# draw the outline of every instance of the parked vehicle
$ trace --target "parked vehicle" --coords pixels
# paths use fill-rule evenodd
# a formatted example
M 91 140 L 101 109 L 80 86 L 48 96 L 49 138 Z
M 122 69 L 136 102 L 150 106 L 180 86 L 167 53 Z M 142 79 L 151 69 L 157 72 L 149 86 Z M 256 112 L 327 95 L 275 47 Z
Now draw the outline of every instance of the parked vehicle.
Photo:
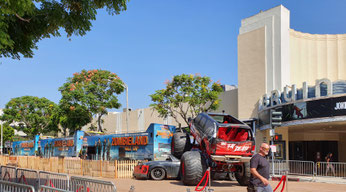
M 169 179 L 175 179 L 178 177 L 179 173 L 180 164 L 180 160 L 175 157 L 172 155 L 168 155 L 166 161 L 151 161 L 143 163 L 141 162 L 137 165 L 136 165 L 134 169 L 133 176 L 137 179 L 146 179 L 151 178 L 155 180 L 161 180 L 166 178 Z
M 236 178 L 239 184 L 244 186 L 248 184 L 250 173 L 250 167 L 249 162 L 255 150 L 255 143 L 251 127 L 230 115 L 215 113 L 201 113 L 194 119 L 190 121 L 189 125 L 191 134 L 194 139 L 193 144 L 191 144 L 189 134 L 184 132 L 178 132 L 173 135 L 171 149 L 172 154 L 181 159 L 181 178 L 184 184 L 189 185 L 197 185 L 202 178 L 207 167 L 211 167 L 211 171 L 221 173 L 223 172 L 230 173 L 234 172 Z M 190 151 L 193 145 L 197 145 L 199 150 L 199 151 L 194 150 Z

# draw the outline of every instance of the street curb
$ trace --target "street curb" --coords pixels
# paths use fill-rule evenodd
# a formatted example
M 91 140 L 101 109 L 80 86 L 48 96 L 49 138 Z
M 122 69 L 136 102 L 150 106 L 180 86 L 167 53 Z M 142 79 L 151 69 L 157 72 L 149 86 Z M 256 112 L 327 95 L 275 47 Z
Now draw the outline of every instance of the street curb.
M 295 182 L 304 181 L 299 178 L 294 178 L 288 177 L 288 181 L 297 181 Z M 280 181 L 282 177 L 279 177 L 275 176 L 277 177 L 272 177 L 271 180 L 274 181 Z M 311 180 L 307 180 L 305 181 L 309 181 Z

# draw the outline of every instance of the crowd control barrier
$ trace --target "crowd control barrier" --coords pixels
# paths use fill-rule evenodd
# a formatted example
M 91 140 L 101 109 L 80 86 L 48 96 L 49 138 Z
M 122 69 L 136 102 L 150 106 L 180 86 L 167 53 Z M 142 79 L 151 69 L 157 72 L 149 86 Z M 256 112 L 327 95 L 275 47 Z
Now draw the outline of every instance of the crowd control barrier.
M 306 161 L 288 160 L 277 160 L 273 161 L 270 161 L 270 174 L 275 175 L 283 175 L 282 173 L 287 171 L 288 175 L 292 175 L 309 176 L 313 177 L 314 175 L 314 162 L 310 161 Z M 274 167 L 274 171 L 273 169 Z
M 8 166 L 1 166 L 0 169 L 0 173 L 1 177 L 0 179 L 4 181 L 15 182 L 16 182 L 16 167 Z
M 281 167 L 281 161 L 279 160 L 272 160 L 274 161 L 270 161 L 270 172 L 268 172 L 274 175 L 280 175 L 282 170 L 283 170 Z
M 339 177 L 346 177 L 346 163 L 344 162 L 328 162 L 330 163 L 324 162 L 317 162 L 315 165 L 316 168 L 315 171 L 316 176 L 322 176 Z
M 62 189 L 59 189 L 47 186 L 40 186 L 39 191 L 37 192 L 70 192 L 70 191 Z
M 281 162 L 281 169 L 286 170 L 288 170 L 288 174 L 294 175 L 309 176 L 314 176 L 314 162 L 310 161 L 306 161 L 290 160 L 284 160 L 282 161 Z
M 69 188 L 69 176 L 66 174 L 56 173 L 43 171 L 39 171 L 39 186 L 46 186 L 57 189 L 56 188 L 64 190 L 68 190 Z
M 116 188 L 114 184 L 113 183 L 109 181 L 97 180 L 88 178 L 73 176 L 71 176 L 70 179 L 70 189 L 71 191 L 80 192 L 87 192 L 91 191 L 100 192 L 116 192 Z
M 22 184 L 11 182 L 0 180 L 0 191 L 3 192 L 35 192 L 35 190 L 33 186 Z
M 38 179 L 39 177 L 38 172 L 34 170 L 18 168 L 16 170 L 16 179 L 17 177 L 16 183 L 24 184 L 33 186 L 37 191 L 39 184 L 38 186 L 39 181 Z
M 317 176 L 318 177 L 334 177 L 345 178 L 346 176 L 346 163 L 344 162 L 317 162 L 309 161 L 289 160 L 277 160 L 273 161 L 270 161 L 270 174 L 275 175 L 282 175 L 282 172 L 287 171 L 288 171 L 288 175 L 295 175 L 311 177 L 313 178 Z

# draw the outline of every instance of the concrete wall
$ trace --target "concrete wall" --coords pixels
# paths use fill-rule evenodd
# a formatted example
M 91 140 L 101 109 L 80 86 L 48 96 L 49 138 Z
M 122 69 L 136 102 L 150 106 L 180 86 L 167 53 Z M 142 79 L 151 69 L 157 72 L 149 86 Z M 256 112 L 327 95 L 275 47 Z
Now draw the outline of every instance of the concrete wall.
M 149 106 L 148 108 L 138 109 L 129 111 L 129 128 L 128 132 L 144 132 L 148 128 L 151 123 L 155 123 L 173 125 L 179 128 L 179 122 L 183 128 L 187 126 L 187 124 L 180 115 L 177 115 L 177 121 L 172 117 L 165 118 L 160 118 L 158 112 Z M 104 120 L 103 127 L 106 131 L 105 132 L 109 134 L 114 133 L 127 133 L 126 112 L 109 112 L 108 115 L 105 115 L 101 118 Z M 219 99 L 221 99 L 220 108 L 215 112 L 222 112 L 224 109 L 226 113 L 233 115 L 237 117 L 238 113 L 237 105 L 238 93 L 238 89 L 233 89 L 224 92 L 220 94 Z M 88 131 L 91 124 L 87 124 L 89 125 L 84 126 L 82 130 Z M 93 119 L 92 124 L 97 127 L 96 119 Z M 187 115 L 191 117 L 193 115 L 189 114 Z
M 259 13 L 253 16 L 246 18 L 241 21 L 241 26 L 239 30 L 240 35 L 265 27 L 265 46 L 264 51 L 266 65 L 265 70 L 266 82 L 266 91 L 263 93 L 268 93 L 275 89 L 279 89 L 279 90 L 290 82 L 290 70 L 289 63 L 290 65 L 289 45 L 290 41 L 289 40 L 290 12 L 288 9 L 281 5 L 270 9 Z M 251 56 L 251 54 L 244 52 L 244 56 Z M 253 43 L 257 43 L 254 40 Z M 237 65 L 240 65 L 239 61 Z M 241 75 L 238 73 L 239 77 Z
M 256 151 L 258 154 L 261 143 L 265 142 L 266 143 L 271 144 L 271 139 L 269 129 L 261 131 L 260 130 L 256 130 Z M 288 127 L 280 127 L 275 129 L 275 133 L 283 135 L 282 136 L 282 140 L 285 141 L 286 155 L 286 159 L 290 158 L 289 157 L 289 142 Z
M 346 138 L 345 140 L 346 136 L 346 133 L 340 133 L 339 135 L 340 139 L 338 143 L 338 153 L 339 161 L 344 162 L 346 162 Z
M 238 36 L 238 118 L 242 119 L 246 119 L 257 116 L 258 102 L 259 98 L 266 92 L 266 71 L 265 48 L 265 27 L 262 27 L 253 31 L 242 34 Z
M 178 123 L 171 117 L 166 119 L 160 118 L 158 113 L 150 107 L 149 108 L 139 109 L 129 111 L 128 131 L 129 133 L 136 132 L 144 132 L 149 126 L 152 123 L 166 124 L 178 126 Z M 107 114 L 109 115 L 104 115 L 102 119 L 104 120 L 103 127 L 108 134 L 115 133 L 127 133 L 126 112 L 111 112 Z M 186 125 L 181 117 L 177 119 L 183 126 L 187 126 Z M 88 131 L 91 123 L 85 126 L 84 126 L 82 130 Z M 93 119 L 92 124 L 97 127 L 96 119 Z
M 221 99 L 220 105 L 219 109 L 215 111 L 221 113 L 224 109 L 225 113 L 226 113 L 231 115 L 235 117 L 238 117 L 238 89 L 231 89 L 233 90 L 226 91 L 220 94 L 219 99 Z
M 281 5 L 259 13 L 241 21 L 241 28 L 239 29 L 238 44 L 238 72 L 239 102 L 238 106 L 240 119 L 245 119 L 257 116 L 257 108 L 259 98 L 266 94 L 270 94 L 273 89 L 282 90 L 283 87 L 290 83 L 290 69 L 289 28 L 290 23 L 289 10 Z
M 289 141 L 288 127 L 277 127 L 279 128 L 275 128 L 275 133 L 283 135 L 282 136 L 282 140 L 285 141 L 286 155 L 286 159 L 289 159 L 289 143 L 290 139 Z
M 290 49 L 291 71 L 291 84 L 297 84 L 297 87 L 302 87 L 302 82 L 306 81 L 310 85 L 315 85 L 315 81 L 318 79 L 327 78 L 332 81 L 341 80 L 339 79 L 346 80 L 346 34 L 328 35 L 324 35 L 304 33 L 296 31 L 292 29 L 290 31 Z

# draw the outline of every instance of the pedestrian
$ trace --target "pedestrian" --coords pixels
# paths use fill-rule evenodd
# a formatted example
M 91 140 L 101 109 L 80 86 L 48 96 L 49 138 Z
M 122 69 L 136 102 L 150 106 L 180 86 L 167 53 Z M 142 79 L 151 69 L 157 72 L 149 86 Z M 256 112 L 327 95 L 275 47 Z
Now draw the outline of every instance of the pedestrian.
M 333 166 L 331 162 L 332 160 L 332 155 L 333 155 L 332 153 L 328 153 L 328 155 L 326 157 L 327 166 L 326 169 L 326 176 L 327 176 L 330 169 L 333 173 L 333 174 L 335 178 L 335 171 Z
M 321 160 L 321 156 L 320 152 L 316 152 L 316 155 L 315 162 L 320 162 Z
M 248 187 L 248 192 L 273 192 L 268 180 L 269 178 L 269 163 L 266 157 L 268 154 L 270 148 L 268 144 L 264 143 L 262 143 L 260 147 L 260 151 L 251 158 L 250 163 L 250 170 L 251 174 L 250 179 L 250 183 Z
M 316 163 L 315 166 L 315 173 L 319 174 L 321 169 L 320 168 L 321 154 L 320 152 L 316 152 L 315 163 Z

